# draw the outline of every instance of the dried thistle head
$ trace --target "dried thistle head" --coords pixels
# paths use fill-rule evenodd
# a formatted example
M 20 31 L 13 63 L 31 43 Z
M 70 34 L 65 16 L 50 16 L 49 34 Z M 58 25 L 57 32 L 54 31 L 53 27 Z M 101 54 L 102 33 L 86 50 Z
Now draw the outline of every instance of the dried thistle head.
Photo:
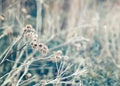
M 27 33 L 24 35 L 28 38 L 31 38 L 33 34 L 34 33 L 29 33 L 31 32 Z
M 39 47 L 41 50 L 44 45 L 43 43 L 39 43 Z
M 32 41 L 38 41 L 38 35 L 35 33 L 31 32 L 31 37 L 28 38 Z
M 27 24 L 24 29 L 24 32 L 29 32 L 33 29 L 32 25 L 28 24 Z
M 33 41 L 29 44 L 31 45 L 33 49 L 37 49 L 38 47 L 38 43 L 35 41 Z
M 24 36 L 30 41 L 37 41 L 38 37 L 37 33 L 35 31 L 32 27 L 32 25 L 28 25 L 30 24 L 26 25 L 25 29 L 24 27 L 24 33 L 25 31 Z
M 36 32 L 35 34 L 35 31 L 32 27 L 32 25 L 28 25 L 30 24 L 26 25 L 25 29 L 24 27 L 25 37 L 30 41 L 30 45 L 31 45 L 33 49 L 39 49 L 42 54 L 45 55 L 48 53 L 48 47 L 43 43 L 38 43 L 38 36 Z
M 48 52 L 48 48 L 45 44 L 41 43 L 39 43 L 39 46 L 38 44 L 40 52 L 44 55 L 46 55 Z
M 31 24 L 27 24 L 26 27 L 28 29 L 32 29 L 32 25 Z

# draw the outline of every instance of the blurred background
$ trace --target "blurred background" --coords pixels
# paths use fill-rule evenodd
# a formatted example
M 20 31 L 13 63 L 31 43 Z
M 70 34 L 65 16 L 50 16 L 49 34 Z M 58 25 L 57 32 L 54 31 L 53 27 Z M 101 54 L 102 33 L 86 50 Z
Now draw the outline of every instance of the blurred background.
M 69 59 L 68 63 L 73 64 L 77 64 L 82 63 L 82 68 L 87 67 L 88 73 L 82 76 L 76 77 L 74 79 L 76 84 L 68 84 L 54 85 L 57 86 L 120 86 L 120 45 L 119 47 L 120 41 L 120 0 L 0 0 L 0 62 L 3 59 L 9 46 L 20 36 L 22 35 L 24 28 L 27 24 L 31 24 L 37 33 L 39 37 L 39 41 L 43 42 L 47 44 L 48 48 L 52 49 L 51 54 L 58 50 L 62 50 L 64 55 L 69 56 L 70 61 Z M 48 61 L 39 61 L 31 63 L 41 66 L 38 70 L 38 66 L 30 66 L 29 71 L 32 75 L 34 75 L 38 78 L 24 84 L 19 86 L 32 86 L 39 82 L 39 79 L 50 79 L 56 77 L 55 73 L 56 71 L 55 63 Z M 15 53 L 9 57 L 9 61 L 5 61 L 0 67 L 0 77 L 9 72 L 12 71 L 13 65 L 20 53 Z M 25 52 L 22 53 L 22 58 L 18 61 L 22 62 L 26 57 L 26 53 L 29 54 L 34 51 L 28 47 Z M 12 47 L 9 52 L 20 48 L 25 42 L 25 39 L 23 41 Z M 0 79 L 0 85 L 6 80 L 6 76 Z M 71 68 L 69 71 L 70 74 L 74 69 Z M 7 84 L 4 86 L 16 86 Z M 24 77 L 22 81 L 26 80 Z M 22 74 L 24 71 L 19 72 Z M 70 41 L 72 43 L 67 43 Z M 19 62 L 17 67 L 19 67 Z M 47 86 L 52 86 L 51 84 Z

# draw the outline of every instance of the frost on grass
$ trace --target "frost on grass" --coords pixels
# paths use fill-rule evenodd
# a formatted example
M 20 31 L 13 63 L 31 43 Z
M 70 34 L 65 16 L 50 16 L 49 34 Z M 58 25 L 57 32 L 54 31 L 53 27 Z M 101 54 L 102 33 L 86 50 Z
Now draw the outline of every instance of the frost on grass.
M 120 42 L 119 37 L 120 39 L 120 15 L 119 17 L 120 11 L 120 0 L 14 0 L 10 1 L 6 0 L 1 0 L 0 3 L 0 86 L 60 86 L 120 86 L 120 76 L 120 48 L 119 46 Z

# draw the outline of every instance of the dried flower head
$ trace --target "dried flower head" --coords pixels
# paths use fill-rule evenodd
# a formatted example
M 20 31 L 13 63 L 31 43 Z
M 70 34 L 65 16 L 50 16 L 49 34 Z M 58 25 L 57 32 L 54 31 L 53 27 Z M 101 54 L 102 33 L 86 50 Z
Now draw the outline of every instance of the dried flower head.
M 29 38 L 33 41 L 37 41 L 38 37 L 39 36 L 35 33 L 33 33 L 31 38 Z
M 38 45 L 36 41 L 33 41 L 29 44 L 31 45 L 33 49 L 37 49 L 37 48 Z
M 62 56 L 58 55 L 55 56 L 55 57 L 57 61 L 60 61 L 62 58 Z
M 51 56 L 50 61 L 54 62 L 58 62 L 63 58 L 59 56 L 54 56 L 56 57 L 52 57 Z
M 37 33 L 35 31 L 32 27 L 32 25 L 28 25 L 30 24 L 26 25 L 25 29 L 24 27 L 24 31 L 25 33 L 24 34 L 26 38 L 30 41 L 37 41 L 38 37 Z
M 55 62 L 60 62 L 58 61 L 62 60 L 62 51 L 57 51 L 54 56 L 50 58 L 50 61 Z
M 62 51 L 60 50 L 58 50 L 55 55 L 56 60 L 59 61 L 62 59 Z
M 69 57 L 67 56 L 63 56 L 63 60 L 66 61 L 70 60 L 69 59 Z
M 28 73 L 25 75 L 26 79 L 31 78 L 32 74 L 30 73 Z
M 27 33 L 24 35 L 28 38 L 31 38 L 32 37 L 32 33 Z
M 25 14 L 27 14 L 28 13 L 26 8 L 22 8 L 21 11 Z
M 24 29 L 24 32 L 28 32 L 32 31 L 33 28 L 32 25 L 29 24 L 28 23 Z
M 62 55 L 62 51 L 60 50 L 59 49 L 56 53 L 56 55 Z
M 39 47 L 41 50 L 44 45 L 43 43 L 39 43 Z
M 27 29 L 32 29 L 32 25 L 28 24 L 26 26 Z
M 48 48 L 45 44 L 41 43 L 39 43 L 39 46 L 38 44 L 40 52 L 44 55 L 46 55 L 48 52 Z

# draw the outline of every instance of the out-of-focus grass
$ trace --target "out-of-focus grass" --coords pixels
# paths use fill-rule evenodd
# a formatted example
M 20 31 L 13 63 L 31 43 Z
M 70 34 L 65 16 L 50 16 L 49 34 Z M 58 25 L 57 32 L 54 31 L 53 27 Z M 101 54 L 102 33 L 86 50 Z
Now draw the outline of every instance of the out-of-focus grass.
M 0 57 L 1 61 L 7 54 L 20 48 L 26 43 L 26 39 L 24 38 L 18 42 L 14 46 L 13 43 L 23 34 L 23 27 L 27 24 L 31 24 L 35 29 L 38 35 L 39 35 L 38 40 L 45 43 L 50 49 L 50 53 L 48 56 L 54 53 L 58 50 L 62 50 L 64 55 L 69 56 L 69 61 L 66 63 L 64 63 L 66 68 L 69 64 L 77 65 L 70 68 L 64 75 L 65 77 L 69 74 L 73 73 L 74 70 L 77 70 L 77 66 L 81 63 L 79 71 L 80 70 L 87 68 L 88 73 L 81 76 L 77 76 L 63 80 L 69 83 L 73 81 L 72 86 L 80 86 L 80 84 L 83 86 L 120 86 L 120 48 L 119 46 L 120 42 L 119 37 L 120 39 L 120 1 L 118 0 L 23 0 L 0 0 Z M 28 73 L 30 72 L 33 76 L 27 82 L 25 75 L 22 79 L 20 83 L 21 86 L 25 85 L 32 86 L 39 83 L 43 80 L 54 80 L 57 76 L 56 74 L 57 70 L 56 63 L 49 61 L 38 61 L 40 60 L 34 62 L 29 66 Z M 16 69 L 20 67 L 22 69 L 21 65 L 24 61 L 30 54 L 34 52 L 29 45 L 25 49 L 18 51 L 20 52 L 15 53 L 7 58 L 10 60 L 5 61 L 0 67 L 0 77 L 9 72 L 11 72 L 14 68 Z M 10 85 L 12 81 L 16 84 L 20 77 L 24 71 L 24 67 L 15 78 L 14 76 L 10 81 Z M 11 78 L 6 76 L 4 78 L 0 78 L 0 84 L 2 85 L 5 80 Z M 41 55 L 38 51 L 33 58 L 35 58 L 40 55 Z M 60 66 L 62 62 L 58 62 L 58 66 Z M 60 85 L 64 86 L 64 84 Z M 9 74 L 15 74 L 14 73 Z

